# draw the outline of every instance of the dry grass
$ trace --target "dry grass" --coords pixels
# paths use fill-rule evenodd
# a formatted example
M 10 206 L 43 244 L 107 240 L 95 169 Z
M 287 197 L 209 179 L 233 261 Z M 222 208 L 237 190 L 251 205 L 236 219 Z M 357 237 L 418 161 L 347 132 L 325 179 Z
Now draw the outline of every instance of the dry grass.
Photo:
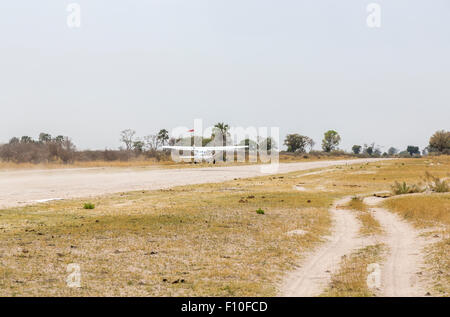
M 388 209 L 399 213 L 404 219 L 412 222 L 420 227 L 429 227 L 445 225 L 450 227 L 450 193 L 441 194 L 433 193 L 431 194 L 426 194 L 408 195 L 400 197 L 397 197 L 386 200 L 385 205 Z
M 363 197 L 357 196 L 353 196 L 349 202 L 349 203 L 341 207 L 342 208 L 348 209 L 356 211 L 357 218 L 361 222 L 360 235 L 364 236 L 375 235 L 383 233 L 382 228 L 380 224 L 373 216 L 370 211 L 370 210 L 363 200 Z
M 366 212 L 360 212 L 357 216 L 357 217 L 360 221 L 362 225 L 361 229 L 360 230 L 360 234 L 364 236 L 375 235 L 384 233 L 383 232 L 383 230 L 380 224 L 373 216 L 369 211 L 364 211 Z
M 322 155 L 324 156 L 316 155 L 311 155 L 305 153 L 305 154 L 301 155 L 297 154 L 298 155 L 290 154 L 280 154 L 279 158 L 280 162 L 304 162 L 322 160 L 344 160 L 353 159 L 358 158 L 350 155 Z
M 367 278 L 369 274 L 368 265 L 381 262 L 383 258 L 384 245 L 380 244 L 376 244 L 360 249 L 348 256 L 344 256 L 341 261 L 339 270 L 333 275 L 329 286 L 321 296 L 334 297 L 364 297 L 375 296 L 376 292 L 373 290 L 368 288 L 367 282 Z
M 431 268 L 431 274 L 432 276 L 434 289 L 436 293 L 442 296 L 450 296 L 450 235 L 448 230 L 439 234 L 444 237 L 442 240 L 434 244 L 427 249 L 427 263 Z
M 381 191 L 390 191 L 391 185 L 397 181 L 398 183 L 416 184 L 422 182 L 427 171 L 436 177 L 443 178 L 447 176 L 450 168 L 450 156 L 440 156 L 435 157 L 416 159 L 407 159 L 384 161 L 362 164 L 337 167 L 334 172 L 324 174 L 319 181 L 325 184 L 338 186 L 342 186 L 348 188 L 351 195 L 368 194 Z
M 363 201 L 363 197 L 355 196 L 353 196 L 350 201 L 347 205 L 345 205 L 346 208 L 359 211 L 364 211 L 364 212 L 368 210 L 367 206 Z
M 282 273 L 291 268 L 303 253 L 319 243 L 322 236 L 328 232 L 330 221 L 327 208 L 337 196 L 317 193 L 302 194 L 290 189 L 298 176 L 291 174 L 291 178 L 265 177 L 214 184 L 178 187 L 168 190 L 124 193 L 91 199 L 96 209 L 84 210 L 82 200 L 71 200 L 0 211 L 1 226 L 0 263 L 0 295 L 19 296 L 89 296 L 100 295 L 123 296 L 234 296 L 276 295 L 275 285 Z M 82 273 L 82 289 L 68 288 L 65 283 L 66 267 L 70 263 L 79 263 Z M 288 236 L 286 232 L 299 229 L 308 232 L 303 236 Z M 254 212 L 259 208 L 265 209 L 264 215 Z

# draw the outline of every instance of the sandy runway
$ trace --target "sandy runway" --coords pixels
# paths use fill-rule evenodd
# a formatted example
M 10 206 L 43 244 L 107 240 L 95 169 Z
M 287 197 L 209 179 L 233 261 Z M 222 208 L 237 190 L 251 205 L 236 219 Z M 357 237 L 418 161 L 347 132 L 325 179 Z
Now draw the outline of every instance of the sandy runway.
M 199 168 L 167 169 L 132 168 L 99 168 L 77 169 L 31 170 L 0 171 L 0 208 L 19 206 L 30 204 L 49 199 L 63 199 L 94 196 L 124 191 L 143 190 L 152 190 L 173 187 L 172 186 L 228 181 L 237 178 L 244 178 L 260 176 L 282 173 L 341 165 L 366 163 L 376 161 L 381 159 L 355 159 L 349 160 L 304 162 L 294 163 L 281 163 L 278 168 L 270 171 L 264 170 L 267 166 L 257 165 L 227 166 Z

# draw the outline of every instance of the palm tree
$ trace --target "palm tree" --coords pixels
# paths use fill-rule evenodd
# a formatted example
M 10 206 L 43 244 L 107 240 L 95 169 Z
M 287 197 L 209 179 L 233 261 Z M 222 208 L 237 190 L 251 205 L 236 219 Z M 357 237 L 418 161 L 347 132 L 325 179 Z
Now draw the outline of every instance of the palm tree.
M 229 135 L 229 132 L 228 132 L 230 128 L 229 125 L 222 122 L 220 122 L 215 125 L 214 124 L 212 139 L 214 140 L 216 135 L 218 135 L 222 137 L 222 144 L 220 145 L 225 145 L 227 144 L 226 140 Z M 226 159 L 226 155 L 224 150 L 222 153 L 222 160 L 225 161 Z
M 215 125 L 214 126 L 214 130 L 213 136 L 218 135 L 222 136 L 222 144 L 225 145 L 226 145 L 226 139 L 229 134 L 229 132 L 228 132 L 230 128 L 229 125 L 222 122 L 220 122 Z

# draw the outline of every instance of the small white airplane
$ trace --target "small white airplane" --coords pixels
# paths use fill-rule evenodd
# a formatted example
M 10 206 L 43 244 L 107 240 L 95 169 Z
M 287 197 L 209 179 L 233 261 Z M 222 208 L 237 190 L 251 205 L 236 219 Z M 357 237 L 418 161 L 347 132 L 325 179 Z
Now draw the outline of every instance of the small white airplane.
M 249 146 L 209 146 L 205 147 L 187 146 L 163 146 L 162 149 L 168 149 L 180 151 L 189 151 L 193 152 L 193 155 L 185 156 L 179 156 L 179 158 L 183 160 L 188 159 L 194 159 L 194 163 L 205 161 L 211 163 L 216 164 L 216 151 L 227 151 L 241 149 L 245 149 Z

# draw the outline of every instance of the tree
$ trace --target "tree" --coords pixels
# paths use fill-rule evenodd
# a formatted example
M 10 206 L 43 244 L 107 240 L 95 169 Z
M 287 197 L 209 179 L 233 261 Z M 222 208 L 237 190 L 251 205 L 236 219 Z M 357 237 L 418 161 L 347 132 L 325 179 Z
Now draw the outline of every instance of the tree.
M 217 140 L 218 142 L 220 139 L 221 144 L 218 145 L 227 145 L 227 138 L 229 135 L 229 129 L 230 129 L 229 125 L 222 122 L 220 122 L 213 126 L 213 133 L 212 137 L 214 141 L 213 142 L 217 144 Z M 226 155 L 225 151 L 222 151 L 222 160 L 225 161 L 226 159 Z M 218 141 L 216 138 L 217 136 L 219 139 Z
M 9 144 L 16 144 L 20 142 L 19 138 L 15 137 L 14 137 L 10 139 Z
M 132 149 L 133 147 L 134 137 L 136 133 L 134 130 L 130 129 L 126 129 L 121 132 L 121 136 L 120 141 L 124 143 L 127 151 L 133 150 Z
M 64 136 L 60 135 L 58 135 L 58 136 L 54 138 L 54 140 L 55 142 L 60 144 L 64 142 L 65 138 Z
M 20 143 L 27 144 L 33 143 L 34 142 L 32 138 L 28 136 L 22 136 L 20 140 Z
M 42 143 L 47 143 L 51 142 L 52 138 L 50 134 L 46 133 L 40 133 L 39 136 L 39 142 Z
M 276 143 L 275 142 L 272 137 L 268 137 L 266 138 L 260 138 L 258 142 L 258 148 L 260 149 L 267 150 L 267 152 L 270 152 L 272 149 L 277 147 Z
M 313 151 L 312 150 L 315 144 L 315 141 L 311 138 L 307 137 L 307 146 L 309 147 L 309 151 Z
M 311 145 L 310 146 L 314 144 L 314 141 L 310 138 L 309 137 L 297 134 L 288 134 L 285 139 L 284 143 L 287 147 L 287 151 L 290 152 L 306 152 L 305 148 L 306 148 L 307 145 Z
M 368 154 L 366 155 L 372 156 L 374 152 L 375 148 L 375 143 L 373 143 L 370 145 L 364 144 L 363 153 Z
M 142 152 L 144 148 L 145 144 L 145 143 L 140 140 L 137 140 L 133 142 L 133 150 L 137 152 Z
M 441 153 L 450 154 L 450 131 L 440 130 L 434 133 L 431 137 L 429 141 L 429 151 L 432 152 L 436 152 Z
M 399 152 L 398 149 L 397 149 L 394 147 L 390 147 L 388 150 L 388 154 L 391 156 L 395 155 Z
M 413 146 L 409 145 L 409 147 L 408 145 L 406 150 L 412 157 L 415 154 L 420 154 L 420 151 L 418 146 Z
M 211 141 L 212 143 L 212 138 L 210 137 L 208 138 L 202 138 L 202 146 L 208 146 L 208 143 L 209 145 Z
M 247 146 L 249 147 L 245 150 L 247 151 L 256 151 L 258 148 L 258 143 L 255 141 L 251 139 L 248 138 L 243 140 L 239 143 L 239 145 L 243 146 Z
M 159 139 L 158 135 L 148 135 L 144 137 L 144 141 L 143 146 L 145 145 L 146 149 L 149 150 L 156 150 L 159 146 Z
M 162 129 L 158 132 L 157 136 L 159 144 L 163 145 L 163 146 L 168 142 L 169 138 L 169 134 L 167 130 L 166 129 Z
M 76 151 L 76 147 L 75 145 L 69 137 L 63 137 L 63 138 L 60 143 L 63 149 L 69 151 Z
M 177 139 L 173 137 L 171 137 L 170 139 L 169 137 L 168 144 L 168 145 L 172 146 L 176 145 L 177 141 Z
M 226 142 L 226 140 L 229 135 L 229 129 L 230 129 L 229 125 L 222 122 L 220 122 L 213 126 L 213 138 L 217 136 L 220 137 L 222 137 L 222 144 L 224 145 L 228 144 Z
M 363 146 L 357 145 L 353 145 L 352 150 L 354 154 L 360 154 L 362 147 Z
M 337 132 L 333 130 L 328 131 L 324 133 L 324 138 L 322 141 L 322 149 L 326 152 L 330 152 L 336 149 L 339 144 L 341 140 L 341 138 Z
M 74 154 L 76 150 L 76 148 L 74 144 L 70 138 L 69 137 L 57 136 L 59 137 L 55 138 L 57 147 L 57 155 L 65 164 L 74 160 Z

